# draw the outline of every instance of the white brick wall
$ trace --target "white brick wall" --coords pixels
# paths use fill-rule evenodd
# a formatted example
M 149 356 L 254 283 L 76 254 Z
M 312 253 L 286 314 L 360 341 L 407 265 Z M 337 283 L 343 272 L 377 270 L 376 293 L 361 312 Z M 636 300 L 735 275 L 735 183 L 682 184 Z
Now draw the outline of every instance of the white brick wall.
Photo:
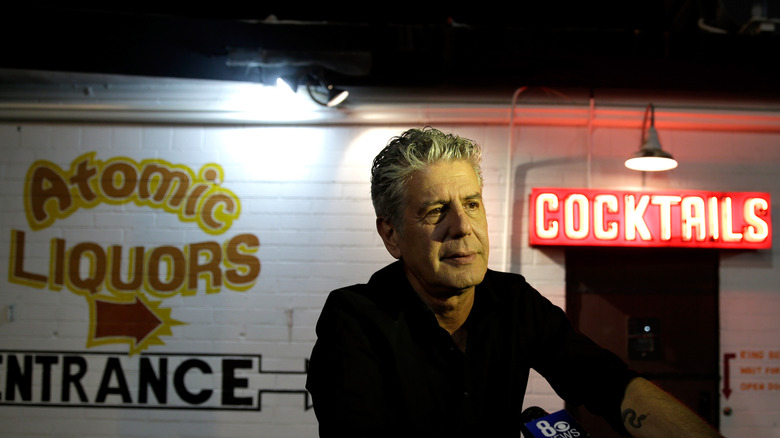
M 211 294 L 201 288 L 193 295 L 149 296 L 181 323 L 159 338 L 164 344 L 148 346 L 144 353 L 262 355 L 262 370 L 294 373 L 262 375 L 262 389 L 302 389 L 304 363 L 314 342 L 314 326 L 327 293 L 338 286 L 364 281 L 378 268 L 391 261 L 375 232 L 368 183 L 370 162 L 385 142 L 405 128 L 397 126 L 267 126 L 249 127 L 0 123 L 0 278 L 0 350 L 20 351 L 113 352 L 127 357 L 127 344 L 115 343 L 87 348 L 90 314 L 86 298 L 67 289 L 35 288 L 9 281 L 11 229 L 25 231 L 26 270 L 48 275 L 50 239 L 65 238 L 69 247 L 86 241 L 108 246 L 182 247 L 195 242 L 214 241 L 220 244 L 243 232 L 258 236 L 261 272 L 254 286 L 244 292 L 223 287 Z M 511 151 L 511 175 L 506 175 L 509 135 L 507 126 L 454 123 L 436 126 L 479 141 L 485 148 L 484 172 L 491 244 L 491 267 L 521 273 L 554 302 L 565 304 L 565 273 L 562 249 L 529 249 L 527 235 L 527 197 L 533 186 L 611 187 L 618 190 L 642 185 L 639 175 L 622 168 L 622 161 L 638 144 L 637 129 L 603 127 L 593 130 L 592 173 L 587 175 L 588 133 L 584 126 L 519 125 Z M 197 171 L 207 163 L 217 163 L 225 171 L 221 187 L 231 190 L 241 202 L 241 215 L 226 233 L 213 236 L 167 212 L 130 203 L 83 208 L 39 231 L 32 231 L 25 217 L 23 198 L 26 171 L 35 160 L 48 160 L 67 170 L 75 158 L 93 150 L 100 161 L 122 156 L 135 160 L 158 159 Z M 0 406 L 0 436 L 143 436 L 316 437 L 316 421 L 301 394 L 265 393 L 261 410 L 248 412 L 64 407 Z M 680 168 L 667 174 L 648 176 L 645 187 L 740 191 L 762 190 L 780 199 L 778 134 L 659 129 L 662 144 L 682 162 Z M 723 253 L 721 271 L 721 351 L 780 350 L 776 335 L 780 327 L 776 314 L 780 301 L 776 251 Z M 734 414 L 720 418 L 726 436 L 780 436 L 780 392 L 737 391 L 720 405 L 732 407 Z M 563 405 L 545 381 L 533 373 L 525 403 L 555 410 Z M 0 400 L 8 397 L 5 373 L 10 359 L 0 362 Z M 508 181 L 512 181 L 510 201 L 505 196 Z M 512 214 L 506 232 L 506 213 Z M 38 365 L 34 379 L 41 378 Z

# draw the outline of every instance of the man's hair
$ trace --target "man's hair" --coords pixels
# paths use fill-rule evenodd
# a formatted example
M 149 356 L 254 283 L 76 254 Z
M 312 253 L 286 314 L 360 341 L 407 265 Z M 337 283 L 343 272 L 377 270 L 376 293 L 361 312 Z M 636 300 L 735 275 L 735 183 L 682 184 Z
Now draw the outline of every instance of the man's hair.
M 407 194 L 406 186 L 413 174 L 435 163 L 463 160 L 471 164 L 481 186 L 483 182 L 480 164 L 481 158 L 481 148 L 476 142 L 451 134 L 447 134 L 433 128 L 428 127 L 421 129 L 409 129 L 399 136 L 393 137 L 373 161 L 371 181 L 371 194 L 376 216 L 387 221 L 401 231 L 402 217 Z

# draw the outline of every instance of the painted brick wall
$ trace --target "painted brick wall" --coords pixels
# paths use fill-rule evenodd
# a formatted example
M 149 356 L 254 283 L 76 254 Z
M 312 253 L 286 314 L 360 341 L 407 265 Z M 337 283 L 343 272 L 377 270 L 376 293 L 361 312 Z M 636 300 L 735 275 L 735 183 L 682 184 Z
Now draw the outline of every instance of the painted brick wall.
M 1 436 L 247 436 L 292 437 L 316 436 L 316 421 L 303 390 L 305 363 L 314 341 L 314 327 L 327 292 L 343 285 L 365 281 L 375 270 L 392 261 L 375 232 L 368 182 L 371 159 L 399 128 L 211 127 L 108 126 L 5 124 L 0 126 L 3 190 L 1 270 L 4 285 L 0 300 L 0 348 L 3 352 L 0 396 L 6 403 L 0 407 Z M 207 290 L 206 280 L 199 280 L 197 291 L 175 293 L 145 290 L 138 293 L 150 308 L 156 305 L 172 324 L 151 343 L 139 347 L 125 336 L 99 336 L 89 331 L 99 325 L 90 302 L 109 301 L 119 295 L 102 283 L 90 293 L 71 285 L 52 286 L 51 281 L 22 282 L 26 276 L 50 277 L 52 239 L 63 239 L 68 250 L 89 244 L 107 251 L 117 244 L 126 254 L 132 247 L 143 246 L 147 252 L 164 247 L 184 248 L 199 242 L 215 242 L 222 247 L 236 235 L 255 235 L 260 243 L 254 254 L 262 271 L 248 290 L 230 290 L 225 283 Z M 173 169 L 189 169 L 195 175 L 212 162 L 223 171 L 217 186 L 229 190 L 240 203 L 240 215 L 223 234 L 210 235 L 195 223 L 163 209 L 135 204 L 131 198 L 79 208 L 38 229 L 32 229 L 23 200 L 33 164 L 45 161 L 49 169 L 59 170 L 66 185 L 80 157 L 93 152 L 91 164 L 123 158 L 137 164 L 149 159 Z M 137 362 L 143 354 L 161 354 L 172 368 L 188 359 L 204 360 L 212 369 L 189 368 L 182 386 L 193 394 L 207 388 L 214 394 L 203 404 L 176 401 L 172 369 L 168 374 L 168 400 L 145 406 L 140 401 Z M 491 238 L 502 240 L 504 161 L 498 154 L 488 153 L 485 159 L 486 200 L 490 202 Z M 231 377 L 246 380 L 232 395 L 251 399 L 248 409 L 228 410 L 217 401 L 223 388 L 218 360 L 228 357 L 251 361 Z M 87 398 L 81 401 L 75 385 L 61 392 L 65 355 L 85 358 L 89 372 L 80 380 Z M 506 143 L 504 131 L 470 127 L 462 133 L 502 149 Z M 95 255 L 82 257 L 75 283 L 95 275 Z M 106 365 L 109 356 L 121 364 L 121 371 Z M 501 245 L 493 252 L 496 260 L 502 260 Z M 12 248 L 23 248 L 24 256 L 18 259 Z M 50 377 L 43 376 L 47 359 Z M 125 259 L 120 270 L 130 270 Z
M 303 390 L 305 363 L 314 341 L 314 325 L 328 291 L 346 284 L 365 281 L 372 272 L 391 261 L 375 231 L 368 182 L 370 161 L 388 139 L 404 130 L 397 126 L 310 126 L 238 127 L 0 123 L 0 176 L 2 180 L 0 222 L 0 349 L 3 355 L 0 364 L 0 436 L 141 436 L 316 437 L 316 421 Z M 483 168 L 491 244 L 491 267 L 520 273 L 558 305 L 565 304 L 565 262 L 562 249 L 529 249 L 527 234 L 527 197 L 533 186 L 636 188 L 644 183 L 637 174 L 622 168 L 622 160 L 637 143 L 636 129 L 596 128 L 591 138 L 584 126 L 519 126 L 510 147 L 507 126 L 460 123 L 436 126 L 479 141 L 485 149 Z M 124 298 L 103 285 L 93 294 L 72 286 L 9 280 L 14 269 L 21 269 L 16 258 L 20 233 L 25 234 L 23 272 L 51 278 L 51 242 L 61 238 L 68 250 L 89 243 L 107 251 L 110 246 L 183 249 L 195 243 L 214 242 L 221 249 L 237 236 L 256 235 L 260 247 L 244 253 L 260 262 L 260 274 L 246 290 L 228 287 L 226 281 L 206 291 L 207 279 L 199 279 L 197 291 L 168 293 L 144 289 L 136 295 L 168 325 L 140 347 L 123 336 L 96 336 L 94 302 Z M 168 210 L 135 204 L 130 198 L 80 208 L 42 228 L 32 230 L 25 207 L 25 189 L 32 164 L 43 160 L 67 173 L 77 158 L 94 151 L 94 159 L 104 163 L 122 156 L 137 164 L 149 160 L 197 173 L 213 162 L 223 172 L 214 185 L 230 191 L 240 203 L 240 214 L 223 233 L 214 234 Z M 772 172 L 779 161 L 778 135 L 689 131 L 661 131 L 661 142 L 684 164 L 672 173 L 647 177 L 645 187 L 714 190 L 761 190 L 780 195 L 780 179 Z M 771 352 L 780 350 L 776 337 L 780 324 L 775 316 L 780 299 L 776 250 L 721 255 L 721 351 L 738 354 L 733 365 L 772 366 Z M 720 406 L 733 408 L 733 414 L 720 418 L 726 436 L 778 436 L 780 409 L 777 392 L 737 388 Z M 147 393 L 150 406 L 139 406 L 138 366 L 144 356 L 159 374 L 161 358 L 169 365 L 167 405 Z M 69 386 L 70 401 L 62 402 L 62 370 L 67 355 L 85 359 L 89 371 L 81 381 L 88 399 L 81 407 L 75 386 Z M 555 411 L 563 406 L 548 384 L 534 373 L 525 402 Z M 214 389 L 207 401 L 200 404 L 180 400 L 174 376 L 175 369 L 188 370 L 178 388 L 195 395 L 201 390 Z M 733 383 L 780 381 L 776 376 L 734 374 Z M 76 279 L 90 278 L 96 270 L 93 258 L 83 256 Z M 49 401 L 42 401 L 45 361 L 53 361 Z M 32 382 L 29 400 L 24 392 L 24 357 L 31 357 Z M 248 404 L 225 406 L 223 390 Z M 226 361 L 240 365 L 236 371 L 223 372 Z M 117 365 L 128 382 L 126 396 Z M 738 355 L 763 351 L 764 358 Z M 9 386 L 9 373 L 16 373 L 15 384 Z M 226 391 L 225 374 L 234 385 Z M 125 258 L 120 272 L 130 269 Z M 105 399 L 96 401 L 102 388 Z

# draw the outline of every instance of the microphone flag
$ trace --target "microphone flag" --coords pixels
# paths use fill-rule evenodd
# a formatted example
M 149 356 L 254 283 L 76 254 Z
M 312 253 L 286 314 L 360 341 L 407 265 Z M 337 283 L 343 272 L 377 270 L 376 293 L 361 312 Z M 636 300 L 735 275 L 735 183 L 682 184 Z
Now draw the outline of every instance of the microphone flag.
M 532 438 L 585 438 L 589 436 L 566 410 L 561 410 L 533 420 L 525 423 L 525 429 L 530 433 Z

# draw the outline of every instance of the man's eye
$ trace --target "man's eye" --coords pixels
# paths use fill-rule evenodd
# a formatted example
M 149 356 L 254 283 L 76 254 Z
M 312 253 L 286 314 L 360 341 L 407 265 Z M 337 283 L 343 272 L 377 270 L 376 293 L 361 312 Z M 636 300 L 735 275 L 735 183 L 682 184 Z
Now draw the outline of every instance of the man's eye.
M 423 218 L 426 222 L 435 224 L 440 221 L 444 213 L 444 207 L 438 207 L 427 211 L 424 215 Z
M 439 207 L 440 208 L 436 208 L 429 210 L 426 214 L 426 216 L 431 217 L 433 217 L 441 215 L 443 211 L 443 208 Z
M 474 201 L 466 204 L 466 209 L 471 210 L 478 210 L 480 206 L 480 205 L 478 202 Z

